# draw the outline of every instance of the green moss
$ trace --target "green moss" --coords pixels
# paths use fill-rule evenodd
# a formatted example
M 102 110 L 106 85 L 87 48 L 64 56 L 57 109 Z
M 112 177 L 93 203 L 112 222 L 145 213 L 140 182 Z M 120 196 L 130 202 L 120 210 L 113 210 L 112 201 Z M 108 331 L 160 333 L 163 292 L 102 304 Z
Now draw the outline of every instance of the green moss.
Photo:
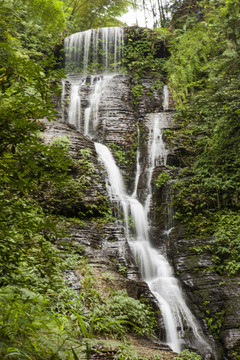
M 231 355 L 233 359 L 234 360 L 240 360 L 240 347 L 236 350 L 238 351 L 230 351 Z
M 165 59 L 159 56 L 160 52 L 164 57 L 164 51 L 165 50 L 161 51 L 164 46 L 163 38 L 166 40 L 170 34 L 168 32 L 162 33 L 156 31 L 152 31 L 148 29 L 142 29 L 135 27 L 131 28 L 128 28 L 125 34 L 124 59 L 124 66 L 127 72 L 131 74 L 135 79 L 140 79 L 148 77 L 157 78 L 164 72 Z
M 112 143 L 109 144 L 109 148 L 113 151 L 114 158 L 115 158 L 119 167 L 125 167 L 130 174 L 135 168 L 136 155 L 137 147 L 137 131 L 134 131 L 134 133 L 127 133 L 124 138 L 125 145 Z
M 126 150 L 125 152 L 125 147 L 122 145 L 117 144 L 113 143 L 111 143 L 110 142 L 109 147 L 113 152 L 114 156 L 119 164 L 126 165 L 128 165 L 129 159 L 128 161 Z

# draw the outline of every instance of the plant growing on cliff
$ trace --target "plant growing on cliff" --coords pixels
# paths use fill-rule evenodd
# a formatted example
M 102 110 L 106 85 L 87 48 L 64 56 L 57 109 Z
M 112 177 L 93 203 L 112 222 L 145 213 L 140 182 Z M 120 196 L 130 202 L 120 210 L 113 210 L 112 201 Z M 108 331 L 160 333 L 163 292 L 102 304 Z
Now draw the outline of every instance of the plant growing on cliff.
M 210 331 L 214 336 L 215 338 L 219 338 L 221 333 L 222 327 L 224 322 L 226 310 L 224 309 L 221 310 L 221 311 L 213 313 L 211 312 L 210 301 L 209 302 L 208 300 L 203 303 L 205 315 L 205 318 L 207 322 Z
M 212 258 L 215 264 L 214 268 L 218 273 L 222 274 L 226 274 L 230 276 L 235 275 L 240 273 L 240 216 L 239 212 L 235 212 L 231 211 L 231 212 L 219 214 L 219 219 L 217 223 L 216 229 L 213 235 L 214 237 L 213 241 L 211 242 L 212 252 L 214 254 Z
M 126 152 L 123 146 L 114 143 L 110 143 L 109 146 L 109 148 L 113 150 L 114 157 L 115 157 L 117 161 L 120 166 L 122 165 L 126 165 L 128 164 L 128 160 Z
M 131 88 L 132 98 L 133 108 L 136 108 L 137 105 L 140 97 L 143 96 L 143 85 L 141 84 L 137 84 L 131 87 L 133 88 Z
M 69 151 L 71 144 L 71 143 L 68 136 L 66 135 L 63 136 L 54 138 L 51 144 L 53 146 L 57 147 L 61 149 L 63 149 L 67 152 Z
M 168 55 L 162 47 L 163 45 L 163 41 L 167 41 L 169 35 L 169 31 L 152 31 L 148 29 L 141 29 L 136 27 L 136 28 L 127 29 L 126 35 L 126 42 L 124 48 L 124 61 L 126 70 L 137 80 L 145 77 L 149 77 L 158 78 L 163 72 L 165 61 L 164 57 Z M 162 57 L 158 56 L 158 53 L 162 53 Z
M 164 171 L 163 172 L 162 171 L 158 177 L 157 176 L 156 183 L 156 187 L 159 189 L 161 189 L 171 178 L 170 174 Z

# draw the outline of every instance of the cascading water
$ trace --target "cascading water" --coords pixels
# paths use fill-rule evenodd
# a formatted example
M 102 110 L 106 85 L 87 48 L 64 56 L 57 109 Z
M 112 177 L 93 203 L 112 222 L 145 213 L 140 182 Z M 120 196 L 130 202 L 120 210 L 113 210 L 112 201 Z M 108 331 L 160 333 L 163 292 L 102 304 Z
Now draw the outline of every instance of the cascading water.
M 169 110 L 169 93 L 168 86 L 166 85 L 164 85 L 163 90 L 163 110 L 165 111 Z
M 109 85 L 113 79 L 115 74 L 101 76 L 99 75 L 94 75 L 86 77 L 79 77 L 68 75 L 67 79 L 71 84 L 70 100 L 68 114 L 67 119 L 67 123 L 74 126 L 77 130 L 81 132 L 86 136 L 93 138 L 96 134 L 97 126 L 98 125 L 99 107 L 100 99 L 102 100 L 105 95 L 105 98 L 108 94 Z M 81 106 L 82 102 L 85 106 Z
M 151 183 L 153 171 L 156 165 L 166 165 L 167 152 L 162 137 L 162 131 L 166 126 L 166 119 L 164 113 L 148 115 L 149 139 L 148 147 L 149 151 L 147 173 L 147 196 L 144 207 L 138 200 L 137 195 L 138 184 L 141 168 L 139 162 L 140 150 L 137 151 L 137 169 L 135 179 L 135 187 L 131 196 L 126 191 L 121 173 L 115 162 L 110 150 L 103 144 L 95 143 L 95 147 L 100 160 L 105 166 L 108 176 L 107 187 L 109 194 L 110 200 L 118 202 L 124 214 L 125 232 L 135 259 L 143 278 L 156 298 L 159 305 L 164 322 L 166 333 L 166 341 L 173 351 L 180 352 L 183 344 L 184 333 L 186 329 L 191 332 L 199 346 L 210 347 L 201 334 L 194 317 L 187 306 L 177 281 L 174 277 L 171 267 L 163 255 L 153 248 L 150 242 L 147 217 L 150 207 L 152 194 L 151 189 Z M 99 117 L 99 108 L 104 97 L 109 91 L 113 91 L 110 85 L 121 62 L 123 31 L 118 28 L 106 28 L 97 30 L 89 30 L 82 33 L 74 34 L 65 40 L 66 52 L 66 63 L 67 69 L 80 71 L 80 75 L 69 75 L 67 80 L 70 84 L 71 92 L 68 118 L 64 120 L 88 137 L 97 138 L 97 129 Z M 90 70 L 90 63 L 100 62 L 100 68 L 104 75 L 82 75 Z M 134 227 L 129 225 L 129 216 L 133 219 Z M 66 87 L 64 82 L 62 99 L 66 93 Z M 101 38 L 101 52 L 98 51 L 100 47 L 99 40 Z M 164 109 L 169 108 L 166 103 Z
M 149 150 L 148 162 L 147 177 L 147 188 L 148 194 L 145 203 L 145 210 L 148 215 L 150 206 L 151 196 L 152 198 L 151 184 L 152 176 L 154 168 L 158 165 L 162 165 L 166 166 L 168 151 L 164 145 L 163 136 L 163 131 L 168 125 L 165 113 L 154 113 L 148 115 L 148 119 L 147 124 L 149 132 L 148 148 Z
M 115 27 L 109 28 L 102 28 L 95 30 L 91 29 L 83 32 L 76 33 L 66 38 L 64 42 L 65 52 L 65 67 L 68 73 L 115 73 L 120 71 L 122 64 L 122 58 L 123 28 Z
M 111 28 L 103 28 L 95 30 L 89 30 L 74 34 L 66 38 L 64 42 L 65 50 L 65 68 L 69 75 L 63 81 L 62 87 L 64 90 L 62 96 L 62 104 L 65 104 L 66 85 L 67 81 L 71 86 L 68 115 L 65 121 L 74 127 L 85 135 L 92 138 L 96 135 L 96 131 L 98 122 L 99 105 L 100 99 L 107 96 L 109 87 L 115 76 L 121 71 L 122 63 L 123 35 L 124 33 L 123 28 L 115 27 Z
M 151 245 L 149 240 L 147 215 L 146 211 L 142 205 L 134 196 L 130 196 L 126 193 L 123 180 L 120 172 L 109 149 L 104 145 L 95 142 L 95 147 L 101 161 L 105 166 L 108 176 L 108 190 L 111 199 L 118 200 L 120 205 L 123 209 L 126 232 L 127 237 L 135 259 L 143 278 L 148 284 L 150 289 L 157 299 L 163 318 L 166 331 L 166 342 L 174 352 L 180 352 L 184 334 L 184 328 L 192 331 L 197 342 L 207 347 L 208 345 L 200 333 L 195 319 L 186 304 L 177 281 L 174 277 L 170 266 L 166 259 L 155 249 Z M 133 218 L 135 226 L 134 232 L 129 229 L 129 215 Z

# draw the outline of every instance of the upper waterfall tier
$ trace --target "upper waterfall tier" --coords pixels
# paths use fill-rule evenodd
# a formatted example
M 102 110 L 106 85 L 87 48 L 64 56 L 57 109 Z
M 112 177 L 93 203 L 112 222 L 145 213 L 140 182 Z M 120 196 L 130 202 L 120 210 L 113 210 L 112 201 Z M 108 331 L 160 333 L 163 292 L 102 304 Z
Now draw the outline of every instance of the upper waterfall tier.
M 122 66 L 123 36 L 124 33 L 123 28 L 117 27 L 94 29 L 88 30 L 74 34 L 66 38 L 64 42 L 65 50 L 65 67 L 68 73 L 76 73 L 80 74 L 95 73 L 113 73 L 120 72 Z

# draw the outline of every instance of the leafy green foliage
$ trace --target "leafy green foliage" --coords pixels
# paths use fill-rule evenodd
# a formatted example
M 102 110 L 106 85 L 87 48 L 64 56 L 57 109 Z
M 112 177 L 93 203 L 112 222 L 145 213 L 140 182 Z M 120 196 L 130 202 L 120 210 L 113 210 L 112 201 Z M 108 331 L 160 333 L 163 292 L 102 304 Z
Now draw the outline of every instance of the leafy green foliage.
M 71 143 L 68 136 L 66 135 L 63 136 L 54 138 L 51 144 L 53 146 L 57 146 L 55 147 L 63 148 L 67 153 L 70 149 Z
M 220 214 L 218 223 L 216 229 L 214 233 L 214 239 L 212 243 L 213 260 L 215 264 L 214 269 L 221 274 L 235 275 L 240 273 L 240 216 L 239 212 L 229 212 Z
M 109 147 L 113 150 L 114 156 L 117 160 L 118 163 L 121 167 L 121 163 L 123 165 L 127 165 L 129 160 L 128 159 L 124 150 L 121 145 L 115 144 L 110 142 Z
M 133 86 L 131 90 L 132 94 L 132 99 L 133 107 L 137 107 L 136 106 L 138 103 L 139 98 L 142 96 L 143 96 L 143 85 L 141 84 L 137 84 Z
M 95 309 L 95 315 L 102 320 L 96 324 L 96 330 L 99 332 L 111 333 L 120 336 L 124 335 L 129 328 L 134 332 L 138 334 L 145 335 L 149 335 L 153 334 L 154 329 L 156 326 L 156 321 L 153 313 L 149 307 L 145 304 L 140 301 L 130 297 L 128 297 L 126 291 L 117 291 L 116 293 L 112 292 L 109 298 L 105 300 L 105 304 L 99 305 L 97 309 Z
M 27 58 L 28 56 L 36 58 L 42 58 L 45 54 L 49 54 L 60 38 L 65 26 L 65 15 L 63 11 L 63 3 L 59 0 L 34 0 L 30 2 L 26 0 L 4 0 L 2 6 L 0 14 L 0 20 L 2 27 L 2 34 L 0 39 L 8 44 L 10 46 L 0 51 L 7 56 L 13 51 L 19 58 L 19 56 Z
M 153 77 L 158 78 L 163 72 L 165 61 L 164 57 L 167 56 L 163 43 L 165 42 L 169 35 L 168 31 L 160 30 L 155 32 L 148 29 L 142 29 L 132 27 L 134 28 L 129 29 L 125 35 L 126 39 L 126 43 L 124 47 L 124 61 L 126 69 L 136 80 L 146 77 Z
M 69 336 L 68 332 L 71 328 L 69 320 L 65 317 L 57 313 L 53 313 L 49 306 L 49 301 L 44 297 L 25 288 L 7 287 L 3 287 L 0 291 L 0 301 L 1 305 L 0 316 L 0 328 L 1 340 L 0 355 L 7 358 L 10 357 L 16 359 L 44 359 L 53 357 L 57 359 L 61 359 L 61 349 L 65 346 Z
M 227 1 L 222 1 L 211 2 L 205 1 L 201 2 L 201 21 L 194 12 L 184 21 L 184 25 L 177 30 L 172 42 L 171 51 L 172 55 L 169 62 L 170 78 L 173 93 L 174 92 L 176 101 L 180 103 L 185 99 L 188 94 L 194 94 L 195 90 L 200 90 L 207 80 L 217 78 L 219 74 L 231 74 L 236 71 L 239 71 L 239 5 L 237 0 Z
M 80 149 L 78 159 L 71 161 L 71 164 L 69 172 L 73 176 L 65 177 L 65 181 L 56 183 L 52 182 L 45 183 L 41 190 L 39 196 L 42 206 L 48 211 L 55 214 L 63 215 L 67 217 L 75 217 L 80 219 L 88 217 L 103 217 L 109 213 L 109 204 L 107 198 L 92 187 L 98 184 L 99 177 L 92 162 L 92 154 L 90 149 Z M 70 146 L 68 138 L 56 138 L 51 147 L 58 148 L 66 151 Z
M 159 189 L 167 183 L 167 181 L 171 179 L 171 178 L 170 174 L 164 171 L 163 172 L 162 171 L 156 180 L 156 187 Z
M 56 295 L 61 288 L 61 296 L 67 295 L 66 286 L 62 273 L 67 269 L 74 269 L 82 256 L 82 250 L 76 246 L 76 250 L 67 248 L 62 242 L 62 247 L 68 254 L 68 258 L 64 258 L 61 251 L 57 249 L 53 243 L 57 238 L 63 234 L 56 228 L 56 224 L 46 218 L 38 204 L 29 199 L 23 198 L 13 197 L 10 199 L 1 199 L 1 204 L 5 210 L 1 212 L 1 222 L 0 229 L 2 241 L 0 246 L 1 282 L 1 286 L 7 286 L 7 285 L 28 287 L 32 291 L 45 295 L 55 301 Z
M 137 133 L 135 132 L 133 133 L 127 133 L 125 137 L 125 144 L 119 144 L 111 143 L 109 144 L 109 148 L 111 149 L 119 167 L 122 168 L 126 168 L 130 173 L 135 170 L 136 153 L 137 149 Z
M 178 181 L 173 184 L 174 190 L 175 217 L 186 225 L 190 236 L 212 237 L 213 241 L 197 251 L 211 253 L 214 264 L 212 269 L 220 274 L 233 276 L 239 273 L 238 261 L 239 247 L 238 233 L 239 229 L 239 186 L 240 182 L 239 143 L 239 112 L 240 100 L 239 75 L 240 71 L 239 54 L 240 49 L 239 24 L 239 4 L 236 0 L 224 1 L 211 2 L 205 1 L 201 2 L 201 17 L 197 16 L 196 8 L 188 9 L 181 18 L 180 11 L 174 19 L 175 27 L 171 43 L 171 56 L 168 62 L 170 83 L 177 107 L 175 117 L 176 128 L 168 131 L 167 138 L 171 146 L 175 147 L 177 154 L 181 159 L 183 168 L 179 170 Z
M 64 0 L 65 7 L 64 9 L 68 19 L 67 27 L 72 33 L 89 29 L 93 28 L 104 27 L 117 26 L 121 26 L 122 22 L 116 18 L 121 15 L 127 11 L 127 7 L 132 3 L 128 0 L 97 0 L 93 1 L 75 0 Z
M 205 314 L 205 318 L 207 322 L 210 332 L 216 337 L 214 338 L 219 338 L 221 333 L 222 327 L 224 322 L 225 314 L 225 309 L 222 310 L 213 314 L 211 314 L 210 307 L 210 301 L 206 300 L 203 304 Z
M 207 207 L 220 208 L 228 206 L 238 208 L 239 186 L 240 173 L 239 172 L 239 135 L 238 122 L 239 92 L 239 84 L 236 78 L 232 77 L 231 83 L 224 76 L 222 78 L 212 81 L 208 88 L 195 95 L 194 99 L 179 108 L 176 115 L 176 119 L 178 123 L 182 128 L 181 132 L 175 134 L 175 140 L 181 148 L 185 148 L 186 154 L 184 158 L 185 162 L 190 166 L 190 172 L 195 173 L 194 180 L 184 179 L 181 182 L 189 186 L 189 182 L 198 184 L 199 190 L 202 194 L 201 208 L 204 203 Z
M 184 350 L 180 353 L 179 353 L 177 357 L 176 357 L 173 359 L 180 360 L 202 360 L 202 357 L 199 355 L 187 349 L 185 350 Z

